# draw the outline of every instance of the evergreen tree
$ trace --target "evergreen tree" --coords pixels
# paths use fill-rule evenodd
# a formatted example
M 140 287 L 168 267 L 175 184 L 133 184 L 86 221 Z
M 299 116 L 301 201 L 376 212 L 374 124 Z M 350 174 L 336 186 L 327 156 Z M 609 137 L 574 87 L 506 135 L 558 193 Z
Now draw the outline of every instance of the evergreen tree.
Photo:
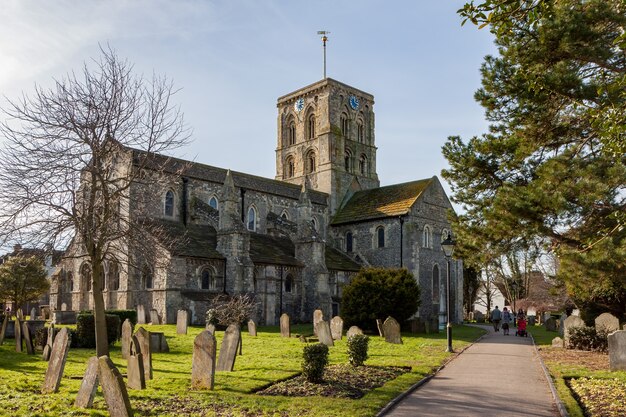
M 34 301 L 49 290 L 50 284 L 48 280 L 46 271 L 41 260 L 35 257 L 25 257 L 15 256 L 10 258 L 0 266 L 0 299 L 12 301 L 13 306 L 13 310 L 16 311 L 30 301 Z

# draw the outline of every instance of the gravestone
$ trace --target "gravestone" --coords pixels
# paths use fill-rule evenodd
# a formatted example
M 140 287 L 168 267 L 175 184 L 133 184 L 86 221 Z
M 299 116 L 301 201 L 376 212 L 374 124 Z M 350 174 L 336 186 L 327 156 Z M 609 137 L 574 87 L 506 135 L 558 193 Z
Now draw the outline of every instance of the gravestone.
M 290 337 L 290 320 L 289 316 L 285 313 L 283 313 L 280 318 L 280 326 L 281 336 L 284 337 Z
M 161 324 L 160 319 L 158 313 L 156 309 L 151 309 L 150 312 L 150 323 L 153 325 L 157 325 Z
M 609 313 L 603 313 L 595 319 L 595 325 L 596 331 L 604 330 L 608 333 L 612 333 L 614 331 L 620 330 L 619 325 L 619 319 L 611 314 Z
M 141 327 L 134 333 L 137 339 L 139 344 L 139 348 L 142 355 L 144 372 L 146 381 L 153 378 L 152 368 L 151 353 L 151 341 L 150 332 Z
M 42 394 L 57 392 L 62 378 L 69 348 L 69 334 L 67 328 L 62 328 L 55 338 L 51 354 L 42 389 Z
M 40 310 L 41 316 L 43 320 L 49 320 L 51 317 L 51 310 L 49 306 L 40 306 Z
M 33 307 L 30 312 L 30 320 L 35 320 L 37 317 L 37 309 L 34 307 Z
M 22 329 L 21 322 L 17 317 L 14 323 L 14 334 L 15 340 L 16 352 L 22 352 L 23 350 L 23 346 Z
M 194 347 L 192 359 L 192 388 L 213 390 L 214 386 L 214 381 L 216 365 L 216 347 L 217 343 L 214 335 L 206 330 L 198 335 L 194 340 Z
M 4 336 L 6 335 L 7 331 L 7 327 L 9 324 L 9 315 L 7 314 L 4 315 L 4 320 L 2 320 L 2 330 L 0 330 L 0 344 L 1 346 L 3 342 L 4 344 Z
M 216 370 L 219 371 L 227 371 L 229 372 L 233 370 L 239 342 L 239 326 L 236 324 L 230 324 L 226 330 L 221 345 L 219 358 L 218 358 Z
M 143 305 L 137 305 L 136 309 L 137 311 L 137 324 L 146 324 L 146 316 L 145 309 Z
M 126 318 L 122 325 L 121 346 L 121 352 L 122 358 L 127 359 L 130 355 L 131 340 L 132 336 L 133 328 L 131 321 Z
M 89 358 L 84 376 L 76 398 L 74 406 L 80 408 L 92 408 L 94 398 L 96 394 L 98 386 L 98 358 L 95 356 Z
M 27 353 L 30 354 L 34 354 L 34 350 L 33 341 L 32 341 L 30 329 L 27 322 L 25 321 L 23 322 L 22 323 L 22 332 L 23 338 Z
M 108 356 L 102 356 L 98 359 L 99 365 L 99 369 L 98 376 L 102 389 L 105 402 L 106 402 L 110 417 L 132 417 L 133 414 L 128 395 L 122 376 L 111 360 Z
M 66 303 L 62 303 L 61 306 L 60 312 L 61 311 L 67 311 L 67 305 Z
M 45 361 L 49 361 L 52 350 L 54 340 L 55 332 L 54 324 L 50 324 L 47 331 L 47 339 L 46 344 L 43 349 L 42 358 Z
M 329 346 L 334 346 L 333 338 L 331 332 L 330 325 L 327 321 L 321 320 L 323 321 L 318 322 L 317 329 L 317 335 L 320 343 Z
M 248 323 L 248 331 L 250 336 L 256 337 L 257 335 L 257 331 L 256 324 L 253 320 L 249 320 Z
M 609 366 L 611 371 L 626 371 L 626 330 L 617 330 L 608 335 Z
M 584 327 L 585 325 L 584 321 L 580 317 L 572 315 L 566 318 L 563 322 L 563 332 L 565 344 L 567 346 L 569 342 L 569 333 L 573 327 Z
M 557 322 L 557 329 L 560 335 L 566 340 L 564 333 L 565 329 L 565 324 L 566 314 L 562 314 Z
M 187 334 L 188 320 L 188 314 L 187 310 L 178 310 L 177 313 L 177 324 L 176 331 L 177 329 L 177 334 Z
M 136 336 L 131 336 L 129 344 L 129 351 L 127 359 L 127 384 L 130 389 L 141 390 L 146 388 L 146 380 L 143 362 L 143 355 L 141 351 L 139 340 Z
M 357 326 L 352 326 L 348 329 L 347 334 L 347 338 L 349 338 L 354 335 L 359 334 L 363 334 L 363 331 Z
M 207 324 L 206 326 L 206 330 L 210 332 L 211 334 L 215 334 L 216 326 L 213 324 Z
M 535 326 L 536 322 L 536 316 L 532 315 L 531 315 L 529 316 L 528 317 L 528 326 Z
M 483 313 L 480 311 L 476 310 L 475 312 L 474 310 L 474 317 L 477 323 L 483 323 L 485 322 L 485 318 Z
M 151 342 L 151 353 L 160 352 L 169 352 L 169 346 L 163 332 L 150 332 Z
M 384 337 L 384 333 L 383 322 L 381 319 L 376 319 L 376 323 L 377 327 L 380 337 Z
M 313 324 L 314 334 L 318 335 L 317 334 L 317 326 L 322 320 L 323 322 L 323 314 L 322 310 L 318 309 L 316 309 L 313 313 Z
M 340 340 L 342 339 L 343 331 L 343 323 L 344 325 L 342 318 L 338 316 L 334 316 L 336 317 L 333 317 L 330 323 L 330 327 L 332 338 L 335 340 Z
M 562 338 L 557 336 L 558 337 L 553 338 L 552 342 L 552 346 L 554 347 L 563 348 L 564 346 L 564 342 Z
M 385 337 L 385 341 L 389 343 L 396 344 L 401 344 L 403 343 L 401 338 L 400 327 L 399 323 L 392 317 L 388 317 L 383 324 L 383 329 Z
M 549 318 L 545 320 L 544 324 L 546 331 L 550 331 L 555 332 L 557 331 L 557 322 L 555 318 L 553 317 L 549 317 Z

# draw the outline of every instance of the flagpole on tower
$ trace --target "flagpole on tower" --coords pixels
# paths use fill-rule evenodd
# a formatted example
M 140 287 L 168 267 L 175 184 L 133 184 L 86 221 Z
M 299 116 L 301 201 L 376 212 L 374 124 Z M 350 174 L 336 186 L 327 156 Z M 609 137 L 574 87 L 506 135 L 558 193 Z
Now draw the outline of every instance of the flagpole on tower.
M 327 35 L 331 33 L 328 31 L 318 31 L 317 33 L 318 35 L 322 35 L 323 47 L 323 59 L 324 57 L 323 64 L 323 70 L 324 80 L 326 77 L 326 43 L 328 39 Z

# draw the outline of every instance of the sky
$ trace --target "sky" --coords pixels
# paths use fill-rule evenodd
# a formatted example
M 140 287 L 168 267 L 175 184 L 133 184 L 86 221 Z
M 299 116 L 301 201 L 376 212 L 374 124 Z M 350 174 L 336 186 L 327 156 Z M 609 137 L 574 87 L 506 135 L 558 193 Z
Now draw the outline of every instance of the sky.
M 277 117 L 276 98 L 323 79 L 323 52 L 318 30 L 330 31 L 327 49 L 327 76 L 374 95 L 378 175 L 382 186 L 439 175 L 447 165 L 440 150 L 448 136 L 459 135 L 466 139 L 487 130 L 483 109 L 472 98 L 480 85 L 480 67 L 485 55 L 496 53 L 492 35 L 469 24 L 461 27 L 461 19 L 456 13 L 464 1 L 388 0 L 315 0 L 240 0 L 204 1 L 197 0 L 71 1 L 0 0 L 0 106 L 6 105 L 6 99 L 32 93 L 35 83 L 44 86 L 72 71 L 80 71 L 84 63 L 99 55 L 99 45 L 109 45 L 121 57 L 133 63 L 136 72 L 150 78 L 153 73 L 167 76 L 179 90 L 173 100 L 185 114 L 185 123 L 193 131 L 191 144 L 175 152 L 175 156 L 274 179 Z

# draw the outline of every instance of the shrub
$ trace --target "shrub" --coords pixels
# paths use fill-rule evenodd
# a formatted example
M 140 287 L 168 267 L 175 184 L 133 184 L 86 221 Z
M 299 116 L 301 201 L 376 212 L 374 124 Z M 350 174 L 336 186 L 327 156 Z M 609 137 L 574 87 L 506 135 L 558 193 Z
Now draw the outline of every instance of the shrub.
M 95 325 L 94 315 L 90 313 L 82 313 L 77 315 L 77 324 L 75 337 L 72 338 L 72 343 L 73 347 L 88 348 L 96 348 Z M 120 318 L 116 315 L 107 314 L 105 317 L 106 319 L 107 331 L 107 339 L 109 345 L 119 339 Z
M 352 366 L 362 366 L 368 358 L 368 349 L 369 337 L 365 335 L 359 334 L 355 334 L 348 338 L 347 344 L 348 350 L 348 355 L 349 361 Z
M 324 370 L 328 362 L 328 357 L 329 351 L 328 346 L 319 343 L 317 344 L 309 345 L 304 347 L 302 369 L 304 375 L 309 382 L 316 383 L 322 382 Z
M 48 334 L 48 328 L 44 326 L 45 327 L 39 328 L 35 331 L 35 332 L 33 340 L 35 346 L 45 346 L 47 342 Z
M 208 325 L 212 325 L 216 326 L 219 324 L 219 320 L 217 314 L 217 310 L 212 308 L 212 309 L 207 310 L 206 315 L 206 324 Z
M 406 269 L 368 268 L 360 271 L 348 285 L 344 286 L 342 298 L 342 316 L 348 326 L 356 325 L 364 329 L 376 330 L 376 319 L 392 316 L 401 324 L 409 319 L 418 309 L 420 302 L 420 289 L 412 274 Z
M 118 331 L 118 335 L 121 335 L 121 327 L 123 323 L 127 318 L 131 322 L 133 329 L 137 323 L 137 310 L 106 310 L 104 314 L 111 315 L 115 315 L 119 317 L 120 321 L 120 325 Z
M 590 351 L 596 351 L 605 352 L 608 348 L 608 333 L 605 329 L 596 330 L 595 327 L 582 326 L 578 327 L 574 327 L 569 330 L 568 348 Z

